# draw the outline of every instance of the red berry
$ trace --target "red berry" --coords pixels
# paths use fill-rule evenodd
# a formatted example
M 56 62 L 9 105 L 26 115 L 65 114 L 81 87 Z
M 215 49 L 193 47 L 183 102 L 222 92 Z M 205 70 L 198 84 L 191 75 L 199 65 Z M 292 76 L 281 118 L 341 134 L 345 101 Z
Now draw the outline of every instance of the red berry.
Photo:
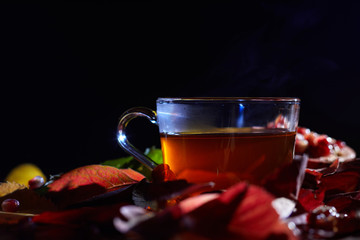
M 331 149 L 332 151 L 333 147 L 329 142 L 329 139 L 325 136 L 320 136 L 314 141 L 316 144 L 309 147 L 309 156 L 312 158 L 318 158 L 323 156 L 327 156 L 331 154 Z
M 39 176 L 35 176 L 35 177 L 29 180 L 28 183 L 30 189 L 35 189 L 39 188 L 44 185 L 45 181 L 43 177 Z
M 310 135 L 311 130 L 310 132 L 310 129 L 302 127 L 298 127 L 297 132 L 305 136 L 306 137 L 309 133 Z
M 329 145 L 331 140 L 325 135 L 321 135 L 317 137 L 315 141 L 316 141 L 319 146 L 319 144 L 322 145 Z
M 295 147 L 295 154 L 299 154 L 302 155 L 306 150 L 308 146 L 308 142 L 305 138 L 304 140 L 304 136 L 300 134 L 296 134 Z
M 2 211 L 7 212 L 14 212 L 18 211 L 20 204 L 18 200 L 14 199 L 7 199 L 3 201 L 1 205 L 2 209 Z
M 318 137 L 319 135 L 317 133 L 313 132 L 309 133 L 308 135 L 304 136 L 305 138 L 308 142 L 310 146 L 316 146 L 317 144 Z
M 286 128 L 288 124 L 288 122 L 286 118 L 282 115 L 280 113 L 280 116 L 279 114 L 275 120 L 275 123 L 274 124 L 276 128 Z
M 346 143 L 345 142 L 340 140 L 336 140 L 336 143 L 335 144 L 341 149 L 346 146 Z

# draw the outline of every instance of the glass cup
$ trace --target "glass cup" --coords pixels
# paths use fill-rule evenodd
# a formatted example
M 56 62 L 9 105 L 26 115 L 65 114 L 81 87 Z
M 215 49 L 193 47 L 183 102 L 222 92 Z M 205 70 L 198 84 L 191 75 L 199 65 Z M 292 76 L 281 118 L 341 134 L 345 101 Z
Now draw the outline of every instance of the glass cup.
M 178 179 L 184 179 L 194 183 L 214 182 L 218 188 L 226 188 L 240 181 L 246 180 L 251 183 L 261 185 L 272 174 L 293 161 L 295 137 L 298 124 L 300 105 L 300 99 L 279 97 L 267 98 L 262 97 L 249 98 L 157 98 L 157 111 L 142 107 L 129 109 L 121 117 L 118 128 L 118 140 L 122 148 L 147 167 L 151 169 L 156 167 L 155 163 L 132 145 L 127 139 L 125 131 L 128 122 L 137 117 L 147 117 L 153 124 L 158 124 L 164 163 L 169 165 L 171 171 L 175 173 Z

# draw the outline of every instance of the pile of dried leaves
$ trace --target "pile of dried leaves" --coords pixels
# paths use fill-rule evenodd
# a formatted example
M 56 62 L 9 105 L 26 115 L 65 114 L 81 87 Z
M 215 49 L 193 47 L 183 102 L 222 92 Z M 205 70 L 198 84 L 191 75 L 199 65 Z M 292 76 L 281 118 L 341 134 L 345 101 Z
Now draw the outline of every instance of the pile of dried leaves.
M 335 162 L 328 168 L 316 170 L 306 169 L 305 176 L 294 175 L 291 171 L 298 171 L 300 166 L 290 166 L 275 176 L 263 187 L 255 186 L 242 182 L 224 191 L 210 191 L 214 183 L 200 184 L 191 184 L 184 180 L 177 180 L 166 165 L 160 165 L 151 173 L 151 182 L 138 172 L 131 169 L 119 169 L 111 166 L 93 165 L 78 168 L 52 179 L 43 187 L 33 190 L 11 183 L 3 183 L 0 187 L 1 202 L 12 197 L 20 202 L 19 213 L 0 212 L 0 234 L 3 239 L 156 239 L 326 239 L 348 236 L 360 236 L 360 159 L 351 162 L 343 163 Z M 292 197 L 298 195 L 298 201 L 284 194 L 293 189 Z M 287 173 L 296 180 L 289 181 Z M 269 194 L 269 190 L 276 195 Z

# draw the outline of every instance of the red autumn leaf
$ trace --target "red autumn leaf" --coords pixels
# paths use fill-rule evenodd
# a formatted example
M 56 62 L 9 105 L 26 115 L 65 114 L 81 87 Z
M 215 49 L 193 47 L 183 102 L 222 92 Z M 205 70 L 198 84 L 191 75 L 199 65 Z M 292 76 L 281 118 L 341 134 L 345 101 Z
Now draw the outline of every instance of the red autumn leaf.
M 64 190 L 70 190 L 78 188 L 78 187 L 96 184 L 108 190 L 114 188 L 130 184 L 136 183 L 142 180 L 144 177 L 143 175 L 131 169 L 118 169 L 110 166 L 96 165 L 89 165 L 87 166 L 81 167 L 70 171 L 64 174 L 58 179 L 48 185 L 49 191 L 54 192 L 58 192 Z
M 31 228 L 26 231 L 33 239 L 107 239 L 108 235 L 117 234 L 112 231 L 113 221 L 114 217 L 120 216 L 118 210 L 121 204 L 114 205 L 109 205 L 94 207 L 87 207 L 51 212 L 45 212 L 32 218 Z M 24 235 L 22 235 L 24 239 Z
M 17 210 L 18 213 L 28 213 L 37 214 L 45 211 L 49 211 L 56 210 L 57 206 L 51 201 L 49 199 L 38 194 L 34 191 L 26 188 L 27 189 L 23 189 L 15 191 L 9 194 L 2 197 L 0 197 L 0 203 L 7 199 L 15 199 L 19 201 L 20 203 Z

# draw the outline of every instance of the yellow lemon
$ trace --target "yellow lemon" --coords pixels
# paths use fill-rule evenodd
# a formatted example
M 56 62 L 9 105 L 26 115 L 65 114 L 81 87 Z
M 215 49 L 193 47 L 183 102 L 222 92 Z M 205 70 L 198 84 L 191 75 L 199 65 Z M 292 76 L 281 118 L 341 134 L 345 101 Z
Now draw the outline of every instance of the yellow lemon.
M 23 185 L 28 186 L 28 181 L 36 176 L 41 176 L 45 181 L 46 183 L 46 178 L 43 172 L 36 165 L 29 163 L 25 163 L 17 166 L 10 171 L 6 178 L 6 181 L 11 182 L 16 182 Z

